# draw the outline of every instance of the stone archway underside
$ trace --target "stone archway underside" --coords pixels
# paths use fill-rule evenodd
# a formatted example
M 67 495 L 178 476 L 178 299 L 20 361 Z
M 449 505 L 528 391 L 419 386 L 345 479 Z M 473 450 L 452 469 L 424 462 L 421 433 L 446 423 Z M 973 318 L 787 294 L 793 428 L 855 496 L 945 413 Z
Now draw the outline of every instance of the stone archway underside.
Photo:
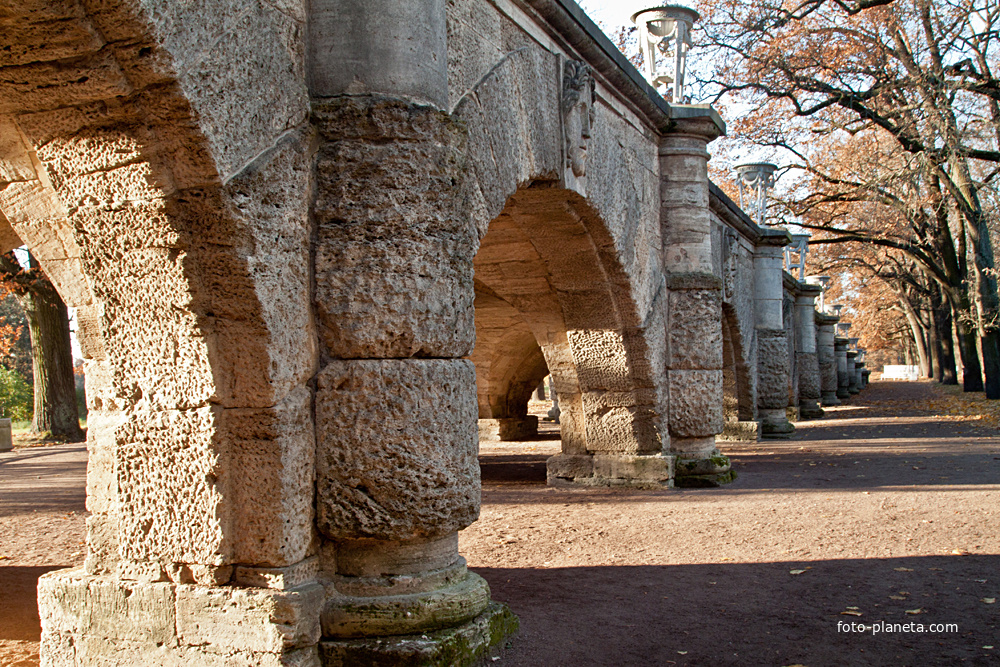
M 529 331 L 541 351 L 559 397 L 563 456 L 550 460 L 550 481 L 569 480 L 598 482 L 603 475 L 595 470 L 595 458 L 624 460 L 639 456 L 659 456 L 664 449 L 660 438 L 660 402 L 650 370 L 643 332 L 634 324 L 628 286 L 612 280 L 614 269 L 606 270 L 608 258 L 589 229 L 598 222 L 578 194 L 543 185 L 519 190 L 491 224 L 473 264 L 485 314 L 491 310 L 504 313 L 514 327 L 506 332 L 507 340 L 517 340 L 523 351 L 518 365 L 530 357 Z M 493 350 L 481 350 L 480 368 L 493 368 Z M 489 400 L 497 404 L 516 403 L 521 399 L 497 394 Z M 528 391 L 538 384 L 536 376 L 521 387 L 507 386 L 508 391 Z M 487 330 L 483 344 L 498 336 Z M 572 463 L 572 469 L 558 467 L 560 460 Z

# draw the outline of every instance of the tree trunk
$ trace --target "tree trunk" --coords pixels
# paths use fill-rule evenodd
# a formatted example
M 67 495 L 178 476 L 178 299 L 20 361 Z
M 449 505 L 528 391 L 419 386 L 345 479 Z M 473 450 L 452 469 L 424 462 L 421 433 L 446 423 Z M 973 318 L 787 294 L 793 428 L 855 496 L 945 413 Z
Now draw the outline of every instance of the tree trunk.
M 946 385 L 957 385 L 957 375 L 956 362 L 953 338 L 953 327 L 951 319 L 950 309 L 947 305 L 941 304 L 934 310 L 938 336 L 941 347 L 941 364 L 942 376 L 939 381 Z
M 24 311 L 30 334 L 34 384 L 34 412 L 31 431 L 37 433 L 49 433 L 72 442 L 82 441 L 84 436 L 79 424 L 68 314 L 67 308 L 51 282 L 37 267 L 34 258 L 29 256 L 29 270 L 23 270 L 11 254 L 0 257 L 0 271 L 6 274 L 15 296 Z
M 984 391 L 982 371 L 977 348 L 977 337 L 975 331 L 966 323 L 959 321 L 958 325 L 960 348 L 960 354 L 963 367 L 963 392 L 979 392 Z
M 67 308 L 52 285 L 46 281 L 47 285 L 21 295 L 19 299 L 28 321 L 32 347 L 34 386 L 34 413 L 31 431 L 37 433 L 50 433 L 56 436 L 65 436 L 69 442 L 77 442 L 84 439 L 79 423 L 68 316 Z
M 924 328 L 919 316 L 908 299 L 904 294 L 899 293 L 899 303 L 902 308 L 908 324 L 911 330 L 913 342 L 916 348 L 917 361 L 920 367 L 921 376 L 929 376 L 931 371 L 929 354 L 928 353 Z
M 927 378 L 936 380 L 940 383 L 942 376 L 941 353 L 941 346 L 935 321 L 933 311 L 930 310 L 921 312 L 921 322 L 926 333 L 926 345 L 930 362 L 930 367 Z
M 938 382 L 947 385 L 957 385 L 957 371 L 955 365 L 951 316 L 951 308 L 945 300 L 940 288 L 935 284 L 931 284 L 929 288 L 930 292 L 930 316 L 934 332 L 936 350 L 939 358 L 938 371 L 935 376 Z

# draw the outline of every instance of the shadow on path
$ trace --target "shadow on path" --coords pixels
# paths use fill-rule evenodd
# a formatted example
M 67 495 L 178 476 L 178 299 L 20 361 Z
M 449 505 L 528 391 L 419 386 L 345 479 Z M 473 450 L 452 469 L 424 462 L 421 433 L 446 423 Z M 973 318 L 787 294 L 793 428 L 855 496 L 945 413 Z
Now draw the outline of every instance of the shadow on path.
M 40 624 L 37 606 L 37 581 L 40 576 L 48 572 L 66 567 L 61 566 L 27 567 L 8 567 L 0 566 L 0 640 L 40 641 Z
M 506 601 L 520 618 L 522 628 L 499 663 L 508 666 L 569 665 L 806 665 L 810 667 L 853 665 L 996 665 L 1000 656 L 997 608 L 980 600 L 1000 597 L 1000 555 L 820 561 L 802 563 L 720 564 L 540 569 L 475 568 L 490 584 L 494 599 Z M 851 622 L 871 625 L 878 622 L 923 624 L 925 632 L 843 632 Z M 957 624 L 957 631 L 930 632 L 930 624 Z M 789 572 L 808 567 L 801 575 Z

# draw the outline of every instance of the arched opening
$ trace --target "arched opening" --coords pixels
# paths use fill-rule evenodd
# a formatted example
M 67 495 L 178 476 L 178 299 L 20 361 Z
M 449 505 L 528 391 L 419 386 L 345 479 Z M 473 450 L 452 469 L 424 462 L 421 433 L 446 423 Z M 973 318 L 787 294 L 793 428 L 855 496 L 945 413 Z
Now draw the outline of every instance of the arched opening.
M 733 441 L 756 441 L 759 436 L 758 424 L 755 420 L 754 400 L 751 384 L 751 374 L 745 357 L 743 338 L 740 332 L 738 316 L 734 306 L 724 302 L 722 306 L 723 385 L 724 430 L 718 439 Z
M 661 453 L 661 401 L 653 380 L 645 337 L 635 317 L 628 280 L 614 258 L 612 243 L 598 216 L 578 194 L 543 183 L 518 190 L 507 202 L 502 212 L 490 223 L 475 259 L 477 344 L 471 357 L 477 365 L 477 390 L 481 418 L 524 418 L 529 396 L 547 372 L 551 374 L 560 409 L 561 455 L 549 460 L 549 483 L 592 480 L 599 476 L 593 457 Z

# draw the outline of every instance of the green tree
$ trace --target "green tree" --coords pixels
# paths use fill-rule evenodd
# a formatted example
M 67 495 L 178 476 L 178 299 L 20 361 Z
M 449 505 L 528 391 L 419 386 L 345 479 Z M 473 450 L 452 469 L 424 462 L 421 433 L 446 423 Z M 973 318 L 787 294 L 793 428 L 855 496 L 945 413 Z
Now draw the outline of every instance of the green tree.
M 33 393 L 32 388 L 18 372 L 0 366 L 0 412 L 0 416 L 17 421 L 25 421 L 31 419 L 33 408 Z

